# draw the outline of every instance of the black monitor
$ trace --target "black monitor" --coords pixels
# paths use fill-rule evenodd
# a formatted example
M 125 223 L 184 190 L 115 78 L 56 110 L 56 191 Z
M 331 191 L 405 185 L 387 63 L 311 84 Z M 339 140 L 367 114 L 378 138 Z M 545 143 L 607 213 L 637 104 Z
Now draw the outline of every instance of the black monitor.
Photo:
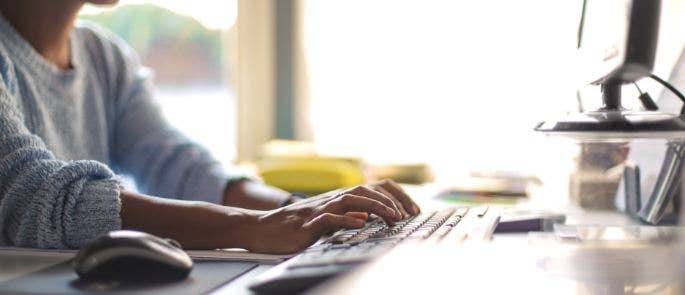
M 659 19 L 661 7 L 661 0 L 584 0 L 580 24 L 578 46 L 583 64 L 583 71 L 586 82 L 593 84 L 628 83 L 636 81 L 651 74 L 654 65 L 659 29 Z
M 601 140 L 616 138 L 671 138 L 675 136 L 685 139 L 685 118 L 677 114 L 672 114 L 651 110 L 627 110 L 622 105 L 621 86 L 651 75 L 655 60 L 661 9 L 661 0 L 578 0 L 582 4 L 578 40 L 578 51 L 580 56 L 579 69 L 587 83 L 597 85 L 601 88 L 601 95 L 595 98 L 602 101 L 602 107 L 596 110 L 591 110 L 541 122 L 534 129 L 552 135 L 569 136 L 582 139 Z

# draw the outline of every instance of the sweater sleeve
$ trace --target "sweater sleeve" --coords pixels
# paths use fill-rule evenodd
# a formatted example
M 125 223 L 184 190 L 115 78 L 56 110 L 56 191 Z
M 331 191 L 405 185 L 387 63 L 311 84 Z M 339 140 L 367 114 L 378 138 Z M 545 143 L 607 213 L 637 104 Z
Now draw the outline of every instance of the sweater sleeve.
M 89 241 L 107 232 L 121 227 L 120 213 L 119 184 L 108 167 L 95 161 L 76 161 L 66 162 L 57 160 L 38 136 L 30 133 L 23 123 L 23 115 L 17 107 L 18 100 L 12 95 L 6 82 L 13 79 L 9 60 L 0 51 L 0 244 L 27 247 L 50 248 L 78 248 Z
M 138 58 L 132 49 L 115 36 L 96 27 L 91 27 L 91 38 L 96 38 L 107 53 L 106 67 L 118 71 L 110 75 L 111 79 L 107 81 L 115 98 L 115 107 L 112 158 L 116 170 L 133 177 L 139 190 L 147 194 L 163 197 L 220 203 L 227 184 L 232 181 L 245 178 L 242 174 L 223 166 L 204 148 L 179 132 L 168 124 L 154 100 L 150 71 L 140 65 Z

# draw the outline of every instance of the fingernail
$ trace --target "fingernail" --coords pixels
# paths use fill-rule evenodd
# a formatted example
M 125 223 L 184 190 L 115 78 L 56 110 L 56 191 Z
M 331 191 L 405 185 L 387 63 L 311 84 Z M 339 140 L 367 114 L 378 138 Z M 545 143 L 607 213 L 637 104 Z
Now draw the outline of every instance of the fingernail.
M 418 206 L 414 204 L 412 207 L 413 214 L 419 214 L 419 210 Z
M 355 226 L 360 227 L 364 226 L 365 222 L 363 220 L 359 219 L 355 219 L 353 223 L 354 225 Z

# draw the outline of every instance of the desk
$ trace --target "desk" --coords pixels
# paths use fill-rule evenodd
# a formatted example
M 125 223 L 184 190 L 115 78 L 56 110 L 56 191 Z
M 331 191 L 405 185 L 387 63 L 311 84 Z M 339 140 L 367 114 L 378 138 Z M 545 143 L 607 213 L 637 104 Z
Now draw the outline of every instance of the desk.
M 10 253 L 0 253 L 0 282 L 6 281 L 20 276 L 26 274 L 60 263 L 69 259 L 69 256 L 48 256 L 42 255 L 38 256 L 29 254 Z
M 443 253 L 445 258 L 451 256 L 460 261 L 460 265 L 467 265 L 466 260 L 485 255 L 499 259 L 512 258 L 507 262 L 508 268 L 501 268 L 496 272 L 492 272 L 487 268 L 479 268 L 483 277 L 490 278 L 498 275 L 507 279 L 501 282 L 509 282 L 513 287 L 506 290 L 514 290 L 516 286 L 514 279 L 521 276 L 504 276 L 508 272 L 521 274 L 529 271 L 532 275 L 527 279 L 538 278 L 545 281 L 550 279 L 540 275 L 530 261 L 522 258 L 537 254 L 529 252 L 528 245 L 528 239 L 526 234 L 495 234 L 492 245 L 457 251 L 453 249 L 435 249 L 432 253 Z M 36 257 L 28 255 L 0 255 L 0 282 L 17 276 L 21 273 L 31 272 L 63 261 L 69 258 L 59 257 Z M 567 209 L 567 224 L 574 224 L 631 225 L 636 223 L 624 215 L 616 212 L 604 211 L 586 211 L 579 209 Z M 215 294 L 252 294 L 247 287 L 255 277 L 273 267 L 272 265 L 261 265 L 238 278 L 214 291 Z M 360 284 L 359 278 L 354 279 L 353 275 L 364 272 L 354 272 L 352 277 L 347 276 L 320 287 L 327 292 L 339 292 L 343 294 L 360 293 L 368 293 L 369 285 Z M 575 294 L 580 293 L 577 285 L 570 284 L 568 280 L 558 279 L 541 287 L 529 286 L 518 286 L 520 291 L 526 291 L 537 290 L 541 293 L 550 293 L 545 287 L 554 288 L 561 287 L 560 291 Z M 420 249 L 407 249 L 406 252 L 388 255 L 387 259 L 393 259 L 398 265 L 397 269 L 405 268 L 413 262 L 406 262 L 405 257 L 424 257 L 426 252 Z M 423 289 L 435 282 L 453 282 L 454 278 L 450 276 L 444 277 L 434 277 L 427 281 L 422 282 Z M 412 282 L 411 278 L 398 279 L 380 278 L 369 276 L 369 279 L 385 281 L 395 281 Z M 622 294 L 615 290 L 610 290 L 601 285 L 595 288 L 600 291 L 608 291 L 600 294 Z M 671 255 L 670 249 L 661 248 L 658 252 L 662 255 Z M 403 284 L 380 284 L 376 282 L 374 286 L 388 286 L 403 287 Z M 430 202 L 425 195 L 417 195 L 419 201 Z M 364 267 L 378 267 L 380 261 Z M 434 208 L 440 204 L 432 203 L 425 207 Z M 380 294 L 387 294 L 388 289 L 379 289 Z M 519 251 L 520 255 L 510 257 L 513 251 Z M 408 289 L 403 288 L 396 290 L 400 293 L 405 293 Z M 481 283 L 488 282 L 481 279 L 472 281 Z M 559 261 L 548 261 L 550 265 Z M 443 284 L 442 287 L 455 287 Z M 419 260 L 415 265 L 421 265 Z M 518 266 L 525 265 L 525 269 Z M 451 272 L 442 272 L 443 275 Z M 468 263 L 477 263 L 472 261 Z
M 537 244 L 525 234 L 496 234 L 491 243 L 465 246 L 457 249 L 440 246 L 429 247 L 418 245 L 399 247 L 389 254 L 359 270 L 317 287 L 312 293 L 337 294 L 418 294 L 422 293 L 435 294 L 451 293 L 478 294 L 684 294 L 685 288 L 681 275 L 684 250 L 678 243 L 614 242 L 576 243 L 560 243 L 556 240 Z M 632 225 L 633 221 L 616 212 L 591 211 L 587 212 L 577 211 L 568 215 L 571 224 L 586 225 Z M 391 284 L 378 283 L 392 281 L 409 283 Z

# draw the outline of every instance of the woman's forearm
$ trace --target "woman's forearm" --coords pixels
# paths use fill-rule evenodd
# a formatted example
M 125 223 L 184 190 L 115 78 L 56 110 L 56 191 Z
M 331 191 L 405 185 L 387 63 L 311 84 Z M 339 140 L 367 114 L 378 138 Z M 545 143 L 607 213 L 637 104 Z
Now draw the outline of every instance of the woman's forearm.
M 228 185 L 224 193 L 224 205 L 229 206 L 252 209 L 259 210 L 271 210 L 280 207 L 290 196 L 290 194 L 280 189 L 268 186 L 258 181 L 245 180 L 234 183 Z
M 203 202 L 195 202 L 172 200 L 141 195 L 130 192 L 121 192 L 122 205 L 121 214 L 123 229 L 138 230 L 167 238 L 171 238 L 182 244 L 185 249 L 245 248 L 247 249 L 255 232 L 255 225 L 261 212 L 251 210 L 221 206 Z

